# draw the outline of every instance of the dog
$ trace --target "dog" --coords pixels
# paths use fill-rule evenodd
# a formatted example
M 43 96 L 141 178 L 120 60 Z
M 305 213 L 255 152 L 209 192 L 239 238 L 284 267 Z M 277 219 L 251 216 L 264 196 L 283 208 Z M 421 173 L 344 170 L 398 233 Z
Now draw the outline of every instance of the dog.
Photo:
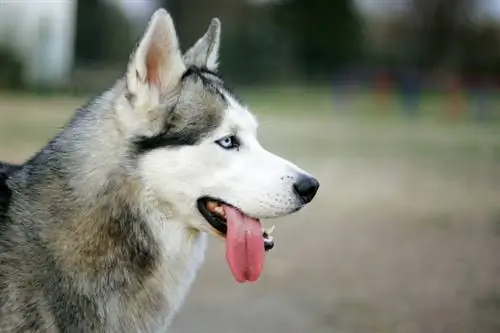
M 64 128 L 41 150 L 22 165 L 5 165 L 0 186 L 2 204 L 0 222 L 0 332 L 166 332 L 175 314 L 179 309 L 203 261 L 209 234 L 225 239 L 227 263 L 237 282 L 255 282 L 262 273 L 265 251 L 273 247 L 274 240 L 261 226 L 260 219 L 278 217 L 296 212 L 310 202 L 318 191 L 319 183 L 313 176 L 286 160 L 265 150 L 255 138 L 258 124 L 255 117 L 227 86 L 217 71 L 221 26 L 217 17 L 212 20 L 206 33 L 185 54 L 181 53 L 173 21 L 167 10 L 159 9 L 152 16 L 144 34 L 132 54 L 124 75 L 109 89 L 80 108 Z

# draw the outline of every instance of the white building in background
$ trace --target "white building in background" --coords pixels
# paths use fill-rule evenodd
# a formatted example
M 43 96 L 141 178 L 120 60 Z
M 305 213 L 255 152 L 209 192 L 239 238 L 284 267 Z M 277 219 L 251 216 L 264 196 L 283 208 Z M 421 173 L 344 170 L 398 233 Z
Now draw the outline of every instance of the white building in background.
M 74 57 L 74 43 L 75 39 L 77 0 L 0 0 L 0 47 L 5 47 L 14 52 L 24 64 L 24 81 L 30 85 L 39 85 L 57 87 L 64 86 L 70 78 Z M 142 24 L 157 7 L 157 0 L 104 0 L 119 6 L 131 21 L 137 24 Z
M 23 63 L 25 69 L 24 80 L 31 85 L 63 86 L 69 78 L 72 69 L 76 18 L 76 0 L 0 0 L 0 47 L 6 47 L 15 53 Z
M 23 62 L 25 70 L 24 77 L 26 83 L 33 85 L 63 86 L 69 79 L 73 64 L 77 0 L 0 0 L 0 47 L 6 47 L 15 52 Z M 144 25 L 144 22 L 159 5 L 158 0 L 102 0 L 119 6 L 130 20 L 140 26 Z M 362 12 L 371 14 L 378 13 L 382 15 L 406 9 L 410 0 L 353 0 Z M 500 0 L 478 0 L 479 14 L 498 20 L 500 16 Z M 255 2 L 278 1 L 280 0 L 251 0 Z
M 152 14 L 159 6 L 159 1 L 155 0 L 105 0 L 106 2 L 111 3 L 118 6 L 132 22 L 139 25 L 143 25 L 145 21 L 147 21 Z
M 409 10 L 411 7 L 412 0 L 353 0 L 362 14 L 374 16 L 389 16 L 393 14 L 397 14 Z M 474 16 L 479 19 L 485 19 L 497 21 L 500 21 L 500 0 L 475 0 L 474 5 L 476 9 Z

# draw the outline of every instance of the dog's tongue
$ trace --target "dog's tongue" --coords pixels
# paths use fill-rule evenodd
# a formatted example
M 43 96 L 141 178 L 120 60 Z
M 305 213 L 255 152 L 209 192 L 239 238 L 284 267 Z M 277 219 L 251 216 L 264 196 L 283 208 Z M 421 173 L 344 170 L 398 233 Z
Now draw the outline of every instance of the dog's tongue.
M 229 206 L 224 206 L 227 222 L 226 251 L 226 257 L 230 268 L 236 280 L 241 283 L 248 281 L 254 282 L 259 278 L 263 268 L 265 250 L 264 249 L 264 241 L 260 221 L 249 217 L 234 208 Z

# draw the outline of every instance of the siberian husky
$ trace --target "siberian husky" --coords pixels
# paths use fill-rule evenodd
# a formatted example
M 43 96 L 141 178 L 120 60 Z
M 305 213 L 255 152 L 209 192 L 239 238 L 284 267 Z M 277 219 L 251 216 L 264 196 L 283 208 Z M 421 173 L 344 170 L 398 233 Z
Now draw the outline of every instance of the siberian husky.
M 225 238 L 227 263 L 237 282 L 256 281 L 261 274 L 266 249 L 273 248 L 273 238 L 261 227 L 260 220 L 294 213 L 312 200 L 320 186 L 317 180 L 293 164 L 265 150 L 256 139 L 257 121 L 244 104 L 231 92 L 217 73 L 217 64 L 221 29 L 219 19 L 213 19 L 205 35 L 183 55 L 180 50 L 173 22 L 166 10 L 160 9 L 152 17 L 145 33 L 132 54 L 124 75 L 108 90 L 78 110 L 72 120 L 43 149 L 21 166 L 5 165 L 0 186 L 0 332 L 165 332 L 187 293 L 203 260 L 208 235 Z

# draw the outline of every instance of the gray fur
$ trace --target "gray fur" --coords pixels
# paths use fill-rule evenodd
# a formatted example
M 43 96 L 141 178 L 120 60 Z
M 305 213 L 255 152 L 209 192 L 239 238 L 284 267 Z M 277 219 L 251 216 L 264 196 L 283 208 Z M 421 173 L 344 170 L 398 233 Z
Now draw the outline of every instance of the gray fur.
M 170 95 L 154 113 L 149 125 L 149 133 L 132 137 L 125 136 L 116 125 L 116 104 L 133 102 L 124 79 L 120 79 L 112 88 L 77 111 L 71 122 L 16 174 L 10 174 L 7 182 L 12 194 L 2 222 L 3 229 L 0 235 L 0 332 L 119 332 L 128 331 L 155 332 L 167 324 L 170 309 L 162 294 L 161 275 L 158 271 L 160 252 L 158 242 L 152 233 L 140 199 L 141 185 L 135 174 L 138 153 L 146 153 L 147 149 L 138 149 L 139 143 L 154 138 L 163 138 L 161 146 L 195 144 L 204 135 L 218 126 L 226 103 L 222 97 L 220 79 L 198 72 L 192 72 L 184 77 L 175 95 Z M 110 318 L 117 307 L 121 318 Z M 198 232 L 192 231 L 192 239 L 198 238 Z
M 217 67 L 218 49 L 220 42 L 221 24 L 219 19 L 215 18 L 211 22 L 208 30 L 204 36 L 197 41 L 195 45 L 184 54 L 183 59 L 187 66 L 206 67 L 211 70 L 213 70 Z
M 181 90 L 174 105 L 166 106 L 160 121 L 160 129 L 157 134 L 149 137 L 140 137 L 135 141 L 136 152 L 144 152 L 162 146 L 192 145 L 196 144 L 219 125 L 222 117 L 220 111 L 226 108 L 227 104 L 223 95 L 228 92 L 221 78 L 212 73 L 205 71 L 198 67 L 192 66 L 188 68 L 181 81 Z M 208 95 L 204 92 L 210 92 Z
M 153 16 L 145 34 L 132 55 L 125 75 L 108 90 L 78 110 L 72 120 L 37 154 L 21 166 L 10 166 L 0 173 L 0 308 L 0 332 L 38 332 L 43 333 L 114 332 L 165 332 L 188 291 L 203 260 L 207 235 L 215 232 L 196 205 L 205 196 L 221 198 L 247 215 L 257 218 L 277 217 L 295 212 L 312 199 L 319 185 L 308 187 L 314 192 L 299 193 L 297 183 L 303 179 L 317 181 L 295 165 L 265 150 L 256 140 L 257 122 L 248 110 L 238 102 L 215 71 L 220 36 L 220 21 L 213 20 L 206 34 L 182 58 L 172 20 L 166 11 L 158 10 Z M 234 138 L 238 146 L 222 147 L 221 139 Z
M 59 332 L 90 332 L 105 331 L 107 324 L 104 306 L 111 293 L 133 295 L 141 290 L 146 280 L 153 275 L 158 255 L 157 244 L 136 206 L 134 195 L 135 180 L 125 171 L 132 163 L 125 154 L 115 160 L 120 151 L 125 152 L 125 147 L 116 147 L 116 155 L 108 158 L 110 162 L 105 170 L 96 165 L 95 170 L 98 174 L 93 177 L 90 169 L 95 161 L 88 160 L 98 146 L 99 133 L 106 132 L 112 137 L 119 134 L 109 133 L 111 118 L 109 104 L 105 94 L 80 110 L 73 121 L 20 171 L 7 181 L 13 192 L 5 220 L 6 229 L 0 236 L 0 330 L 8 331 Z M 92 197 L 83 193 L 86 189 L 78 186 L 79 181 L 93 183 L 99 188 L 86 187 L 93 192 Z M 141 305 L 146 316 L 153 306 L 147 302 Z M 105 178 L 106 182 L 99 184 L 95 182 Z M 27 319 L 23 312 L 30 314 L 31 318 Z M 43 330 L 44 326 L 52 329 Z

